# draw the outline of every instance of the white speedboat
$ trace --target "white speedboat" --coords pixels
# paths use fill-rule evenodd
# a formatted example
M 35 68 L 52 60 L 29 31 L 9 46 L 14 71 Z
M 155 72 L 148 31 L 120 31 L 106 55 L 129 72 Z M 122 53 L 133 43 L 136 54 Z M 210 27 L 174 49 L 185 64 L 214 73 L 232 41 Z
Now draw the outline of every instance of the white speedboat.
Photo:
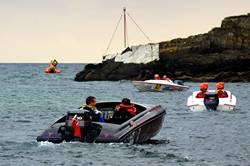
M 147 80 L 145 81 L 132 81 L 133 85 L 140 91 L 153 91 L 158 92 L 166 90 L 171 90 L 171 91 L 175 90 L 177 91 L 181 91 L 188 88 L 188 86 L 185 86 L 182 84 L 175 83 L 171 81 L 163 80 Z
M 194 91 L 192 95 L 188 97 L 187 104 L 188 107 L 190 111 L 195 112 L 205 111 L 208 110 L 227 111 L 231 111 L 235 109 L 236 105 L 236 98 L 230 91 L 226 91 L 228 95 L 228 97 L 223 98 L 219 98 L 217 92 L 216 94 L 215 90 L 209 90 L 209 91 L 205 93 L 204 98 L 197 98 L 196 95 L 200 92 L 198 91 Z

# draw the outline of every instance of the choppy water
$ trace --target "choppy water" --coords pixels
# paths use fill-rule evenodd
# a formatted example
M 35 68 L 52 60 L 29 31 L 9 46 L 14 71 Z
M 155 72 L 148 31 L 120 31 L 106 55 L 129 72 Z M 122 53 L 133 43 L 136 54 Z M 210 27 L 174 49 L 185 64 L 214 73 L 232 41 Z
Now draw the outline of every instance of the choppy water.
M 250 165 L 250 104 L 249 100 L 250 88 L 248 83 L 232 83 L 226 84 L 227 89 L 231 90 L 238 98 L 238 103 L 237 110 L 231 113 L 223 112 L 209 112 L 195 113 L 187 112 L 186 107 L 186 99 L 194 90 L 198 89 L 198 83 L 186 83 L 192 87 L 188 90 L 183 92 L 151 93 L 153 92 L 138 92 L 129 81 L 113 82 L 73 82 L 74 74 L 82 69 L 84 65 L 77 65 L 63 64 L 59 66 L 63 73 L 58 75 L 48 74 L 44 74 L 43 69 L 47 66 L 44 64 L 0 64 L 0 124 L 1 128 L 0 133 L 0 165 L 116 165 L 137 165 L 135 166 L 155 165 Z M 64 143 L 57 145 L 49 143 L 36 143 L 35 137 L 39 134 L 63 114 L 69 110 L 77 107 L 82 104 L 82 99 L 89 95 L 94 95 L 99 100 L 119 100 L 124 97 L 128 97 L 137 102 L 155 104 L 160 104 L 168 111 L 162 131 L 155 138 L 161 143 L 155 144 L 134 145 L 124 144 L 98 144 L 76 143 Z

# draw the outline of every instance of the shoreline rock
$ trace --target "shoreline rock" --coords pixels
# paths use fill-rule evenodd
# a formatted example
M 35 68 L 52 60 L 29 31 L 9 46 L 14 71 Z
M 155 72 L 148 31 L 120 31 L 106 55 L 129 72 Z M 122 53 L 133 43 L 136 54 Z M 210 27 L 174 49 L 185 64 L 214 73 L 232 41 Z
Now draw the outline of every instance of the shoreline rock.
M 152 78 L 155 73 L 159 73 L 160 75 L 167 74 L 175 79 L 180 79 L 188 81 L 214 81 L 237 82 L 250 82 L 250 14 L 247 15 L 235 16 L 224 18 L 220 27 L 214 28 L 207 33 L 188 37 L 189 38 L 180 38 L 169 41 L 161 42 L 159 44 L 159 60 L 155 60 L 151 62 L 144 64 L 116 62 L 114 59 L 109 59 L 98 64 L 88 64 L 83 71 L 76 74 L 75 81 L 93 81 L 108 80 L 112 81 L 123 80 L 143 80 Z

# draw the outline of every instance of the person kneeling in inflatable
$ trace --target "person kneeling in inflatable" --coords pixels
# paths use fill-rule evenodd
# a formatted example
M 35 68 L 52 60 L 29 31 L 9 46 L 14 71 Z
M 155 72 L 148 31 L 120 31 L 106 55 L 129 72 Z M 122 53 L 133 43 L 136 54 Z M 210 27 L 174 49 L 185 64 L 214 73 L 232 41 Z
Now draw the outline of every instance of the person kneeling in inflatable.
M 217 92 L 219 98 L 227 98 L 228 96 L 227 92 L 224 90 L 224 83 L 222 82 L 218 82 L 217 84 L 217 88 L 216 92 Z
M 208 89 L 208 83 L 201 83 L 200 86 L 200 91 L 196 96 L 196 98 L 204 98 L 204 96 Z

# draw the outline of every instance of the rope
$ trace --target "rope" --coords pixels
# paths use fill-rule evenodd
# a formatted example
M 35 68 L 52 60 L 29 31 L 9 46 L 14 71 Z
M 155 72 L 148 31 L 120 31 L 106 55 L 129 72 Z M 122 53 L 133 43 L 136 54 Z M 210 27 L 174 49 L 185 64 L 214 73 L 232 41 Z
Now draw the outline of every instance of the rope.
M 127 14 L 129 17 L 137 27 L 143 34 L 145 37 L 146 39 L 147 37 L 148 41 L 152 42 L 152 41 L 145 33 L 142 29 L 141 27 L 140 29 L 140 27 L 130 15 L 127 11 Z
M 114 31 L 108 45 L 104 53 L 104 57 L 108 51 L 113 40 L 119 26 L 122 18 L 123 16 L 123 15 L 122 13 L 117 23 Z

